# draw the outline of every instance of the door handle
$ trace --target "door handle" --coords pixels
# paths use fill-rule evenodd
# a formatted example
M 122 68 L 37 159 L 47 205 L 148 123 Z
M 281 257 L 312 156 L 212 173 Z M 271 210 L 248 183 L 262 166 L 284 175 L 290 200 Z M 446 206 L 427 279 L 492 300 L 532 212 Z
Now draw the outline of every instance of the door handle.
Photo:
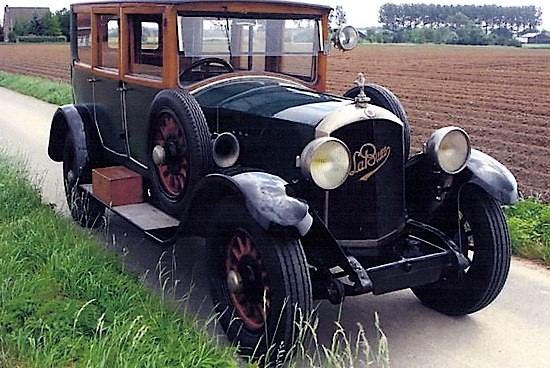
M 119 82 L 119 84 L 116 90 L 120 92 L 125 92 L 129 90 L 125 82 Z

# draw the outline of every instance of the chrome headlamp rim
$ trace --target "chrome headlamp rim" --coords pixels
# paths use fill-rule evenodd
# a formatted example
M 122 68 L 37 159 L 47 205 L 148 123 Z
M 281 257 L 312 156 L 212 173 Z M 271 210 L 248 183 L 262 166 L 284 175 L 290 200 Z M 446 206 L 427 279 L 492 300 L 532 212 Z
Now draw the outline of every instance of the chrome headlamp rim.
M 333 42 L 336 47 L 344 51 L 349 51 L 355 48 L 359 41 L 359 34 L 355 27 L 348 25 L 346 25 L 341 27 L 334 30 L 333 33 Z
M 437 129 L 431 136 L 425 145 L 425 152 L 437 165 L 440 169 L 448 174 L 456 174 L 460 172 L 465 168 L 471 153 L 471 144 L 469 136 L 462 128 L 451 126 Z
M 299 164 L 303 176 L 314 183 L 322 189 L 326 190 L 330 190 L 338 188 L 345 182 L 349 175 L 351 168 L 351 155 L 349 149 L 346 144 L 337 138 L 329 137 L 320 137 L 310 142 L 303 150 L 301 154 Z M 318 154 L 325 154 L 329 153 L 330 158 L 345 156 L 344 161 L 340 162 L 329 162 L 329 165 L 333 163 L 337 170 L 330 172 L 336 176 L 327 178 L 323 173 L 317 172 L 318 168 L 313 165 L 316 159 L 319 159 Z M 331 145 L 333 148 L 342 150 L 334 155 L 330 155 L 331 151 Z M 323 149 L 328 149 L 329 151 L 322 152 Z

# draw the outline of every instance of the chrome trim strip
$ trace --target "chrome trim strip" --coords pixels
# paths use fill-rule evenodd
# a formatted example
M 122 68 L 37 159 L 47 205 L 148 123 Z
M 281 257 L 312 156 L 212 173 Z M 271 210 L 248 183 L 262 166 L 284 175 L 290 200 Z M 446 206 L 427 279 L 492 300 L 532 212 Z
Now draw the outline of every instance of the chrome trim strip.
M 315 132 L 316 138 L 330 136 L 335 131 L 343 127 L 362 120 L 382 119 L 391 121 L 402 126 L 405 124 L 395 115 L 391 112 L 381 107 L 370 104 L 363 108 L 350 101 L 349 105 L 345 105 L 328 114 L 318 125 Z
M 283 75 L 278 75 L 260 74 L 253 72 L 249 73 L 243 72 L 236 75 L 233 73 L 229 75 L 227 74 L 202 81 L 194 85 L 190 86 L 182 86 L 187 89 L 191 95 L 193 95 L 207 88 L 223 83 L 231 81 L 239 80 L 254 79 L 269 79 L 277 81 L 286 84 L 290 86 L 302 88 L 312 88 L 305 83 L 301 83 Z

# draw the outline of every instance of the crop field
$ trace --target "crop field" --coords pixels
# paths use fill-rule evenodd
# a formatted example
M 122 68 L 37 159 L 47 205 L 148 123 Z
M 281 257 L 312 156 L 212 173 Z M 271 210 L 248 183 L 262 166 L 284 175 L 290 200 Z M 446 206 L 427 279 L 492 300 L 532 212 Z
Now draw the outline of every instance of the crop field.
M 520 190 L 523 196 L 540 195 L 546 202 L 550 202 L 550 49 L 528 49 L 504 47 L 425 46 L 413 45 L 367 45 L 346 53 L 333 50 L 329 58 L 328 92 L 341 94 L 352 87 L 358 72 L 364 72 L 368 81 L 385 86 L 400 98 L 409 116 L 413 150 L 419 150 L 434 129 L 448 125 L 463 127 L 469 133 L 474 147 L 492 155 L 509 168 L 518 180 Z M 69 81 L 69 51 L 67 45 L 0 45 L 0 70 L 14 73 L 39 76 L 54 80 Z

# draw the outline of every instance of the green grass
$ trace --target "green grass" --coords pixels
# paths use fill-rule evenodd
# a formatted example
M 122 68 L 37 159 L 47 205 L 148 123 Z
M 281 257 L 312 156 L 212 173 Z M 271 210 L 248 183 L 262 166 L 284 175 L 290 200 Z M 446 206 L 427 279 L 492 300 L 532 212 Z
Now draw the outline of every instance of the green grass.
M 541 202 L 536 198 L 529 198 L 520 201 L 513 205 L 505 207 L 505 212 L 511 235 L 513 251 L 516 255 L 540 262 L 545 265 L 550 267 L 550 206 Z
M 538 49 L 545 50 L 550 49 L 550 44 L 525 44 L 521 47 L 529 49 Z
M 79 228 L 70 221 L 57 215 L 51 207 L 42 203 L 37 190 L 27 183 L 20 165 L 14 165 L 2 155 L 0 164 L 0 367 L 166 367 L 171 366 L 194 367 L 237 367 L 234 348 L 220 347 L 208 334 L 203 323 L 177 310 L 178 302 L 155 294 L 134 275 L 123 270 L 121 262 L 113 255 L 106 252 L 92 237 L 90 233 Z
M 56 105 L 63 105 L 72 103 L 72 94 L 71 87 L 68 83 L 51 81 L 40 78 L 27 76 L 22 76 L 0 71 L 0 87 L 4 87 L 18 92 L 27 95 L 31 96 Z
M 79 227 L 72 221 L 57 214 L 52 206 L 42 203 L 38 190 L 28 182 L 29 173 L 23 171 L 23 166 L 0 151 L 0 367 L 205 367 L 238 367 L 235 348 L 221 346 L 206 330 L 209 324 L 216 323 L 213 317 L 205 324 L 181 311 L 186 300 L 176 300 L 160 278 L 161 294 L 156 293 L 136 275 L 126 271 L 119 258 L 105 250 L 88 231 Z M 383 333 L 377 315 L 375 321 L 378 337 L 375 345 L 370 345 L 362 328 L 352 338 L 336 321 L 336 331 L 329 346 L 323 346 L 317 339 L 318 320 L 315 315 L 298 321 L 300 334 L 296 344 L 278 355 L 276 361 L 261 360 L 249 363 L 249 367 L 317 367 L 340 368 L 360 365 L 366 367 L 389 367 L 388 343 Z

